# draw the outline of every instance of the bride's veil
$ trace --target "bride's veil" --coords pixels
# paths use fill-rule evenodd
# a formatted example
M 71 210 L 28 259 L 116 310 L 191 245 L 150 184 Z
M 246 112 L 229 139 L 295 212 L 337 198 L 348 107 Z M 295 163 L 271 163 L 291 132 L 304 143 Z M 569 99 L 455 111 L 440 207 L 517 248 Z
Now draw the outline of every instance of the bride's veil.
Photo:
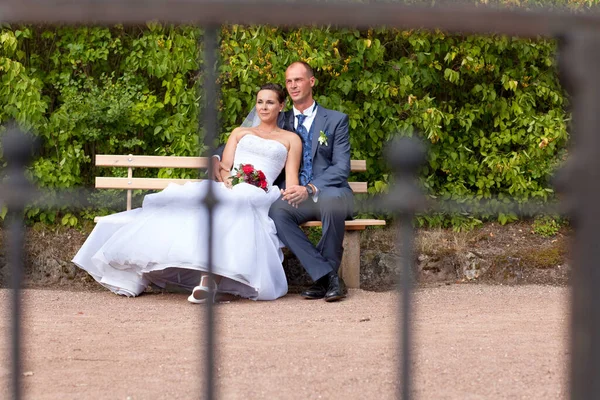
M 256 106 L 254 106 L 244 120 L 241 125 L 241 127 L 255 127 L 259 125 L 260 124 L 260 120 L 258 114 L 256 110 Z

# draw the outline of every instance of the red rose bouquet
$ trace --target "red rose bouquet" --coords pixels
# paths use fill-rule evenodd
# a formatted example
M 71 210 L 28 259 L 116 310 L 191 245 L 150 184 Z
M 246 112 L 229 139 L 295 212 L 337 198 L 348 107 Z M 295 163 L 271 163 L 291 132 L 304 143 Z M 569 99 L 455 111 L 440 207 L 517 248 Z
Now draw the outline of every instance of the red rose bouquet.
M 233 186 L 239 183 L 244 182 L 255 186 L 267 191 L 267 181 L 265 176 L 263 172 L 254 168 L 254 166 L 250 164 L 240 164 L 239 167 L 234 169 L 236 173 L 231 177 L 231 181 Z

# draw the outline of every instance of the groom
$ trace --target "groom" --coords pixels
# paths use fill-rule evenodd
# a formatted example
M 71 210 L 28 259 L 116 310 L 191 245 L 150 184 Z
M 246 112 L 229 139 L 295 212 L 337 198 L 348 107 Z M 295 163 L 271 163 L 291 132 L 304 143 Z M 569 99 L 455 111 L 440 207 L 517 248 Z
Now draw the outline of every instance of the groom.
M 309 288 L 301 293 L 306 299 L 323 299 L 329 302 L 340 300 L 346 296 L 346 288 L 338 274 L 343 252 L 343 240 L 345 229 L 345 220 L 351 218 L 353 207 L 353 193 L 348 183 L 350 168 L 350 148 L 348 126 L 348 115 L 324 108 L 315 102 L 312 91 L 315 81 L 312 68 L 306 62 L 294 62 L 286 69 L 286 88 L 293 103 L 293 108 L 284 114 L 284 129 L 295 132 L 301 137 L 303 144 L 303 153 L 300 171 L 300 184 L 286 187 L 282 192 L 282 197 L 271 206 L 269 214 L 276 226 L 278 237 L 297 257 L 315 283 Z M 322 224 L 322 238 L 315 248 L 299 225 L 311 220 L 320 220 Z

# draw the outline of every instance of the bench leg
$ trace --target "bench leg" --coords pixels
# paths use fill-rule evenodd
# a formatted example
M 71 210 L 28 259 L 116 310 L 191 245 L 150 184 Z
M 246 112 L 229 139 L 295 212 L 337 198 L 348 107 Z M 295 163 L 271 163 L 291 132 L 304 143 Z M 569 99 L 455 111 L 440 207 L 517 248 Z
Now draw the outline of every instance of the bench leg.
M 348 288 L 360 288 L 360 230 L 348 230 L 345 232 L 343 245 L 344 251 L 340 267 L 339 274 L 343 279 Z

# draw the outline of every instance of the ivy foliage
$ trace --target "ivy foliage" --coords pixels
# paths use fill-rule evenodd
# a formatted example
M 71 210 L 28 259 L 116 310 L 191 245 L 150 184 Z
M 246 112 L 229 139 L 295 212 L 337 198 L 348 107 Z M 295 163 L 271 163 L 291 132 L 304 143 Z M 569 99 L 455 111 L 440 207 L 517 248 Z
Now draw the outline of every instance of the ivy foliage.
M 381 29 L 359 30 L 306 27 L 297 29 L 234 25 L 221 28 L 219 83 L 220 87 L 221 142 L 242 121 L 253 104 L 257 88 L 267 81 L 283 83 L 286 65 L 301 59 L 313 65 L 317 79 L 315 94 L 319 104 L 349 114 L 352 159 L 367 159 L 368 170 L 358 178 L 370 181 L 370 194 L 385 193 L 392 177 L 382 156 L 387 142 L 399 135 L 419 135 L 428 145 L 428 161 L 420 177 L 431 196 L 460 201 L 489 198 L 501 203 L 510 199 L 547 201 L 553 194 L 547 180 L 563 157 L 568 137 L 566 99 L 557 78 L 554 41 L 542 39 L 519 39 L 502 36 L 467 36 L 410 30 Z M 13 120 L 43 138 L 43 150 L 29 172 L 42 185 L 49 188 L 92 187 L 95 175 L 125 173 L 92 167 L 94 154 L 197 155 L 201 151 L 198 123 L 201 75 L 199 62 L 202 32 L 198 28 L 151 23 L 146 26 L 83 27 L 3 26 L 0 36 L 0 124 Z M 29 213 L 31 220 L 55 220 L 55 215 L 32 209 Z M 428 222 L 460 224 L 460 220 L 432 215 Z M 185 176 L 186 171 L 160 170 L 159 176 Z M 75 225 L 77 221 L 63 213 L 60 221 Z M 500 215 L 501 223 L 515 216 Z
M 43 152 L 31 171 L 41 185 L 48 187 L 69 187 L 92 184 L 96 171 L 90 167 L 92 157 L 97 153 L 182 154 L 197 154 L 197 130 L 198 99 L 194 89 L 198 66 L 198 43 L 199 33 L 197 29 L 164 27 L 157 24 L 150 24 L 144 28 L 105 27 L 37 27 L 3 28 L 0 41 L 0 68 L 2 72 L 0 91 L 0 123 L 14 119 L 44 139 Z
M 118 174 L 123 171 L 109 171 L 93 168 L 94 154 L 113 154 L 196 155 L 198 151 L 198 100 L 197 86 L 200 30 L 196 28 L 164 26 L 152 23 L 141 27 L 94 27 L 4 26 L 0 34 L 0 123 L 14 120 L 43 139 L 43 148 L 30 173 L 41 186 L 51 188 L 92 187 L 95 175 Z M 55 220 L 56 214 L 33 209 L 27 213 L 30 218 L 51 222 Z M 72 226 L 77 220 L 66 218 Z M 172 171 L 160 171 L 167 175 Z

